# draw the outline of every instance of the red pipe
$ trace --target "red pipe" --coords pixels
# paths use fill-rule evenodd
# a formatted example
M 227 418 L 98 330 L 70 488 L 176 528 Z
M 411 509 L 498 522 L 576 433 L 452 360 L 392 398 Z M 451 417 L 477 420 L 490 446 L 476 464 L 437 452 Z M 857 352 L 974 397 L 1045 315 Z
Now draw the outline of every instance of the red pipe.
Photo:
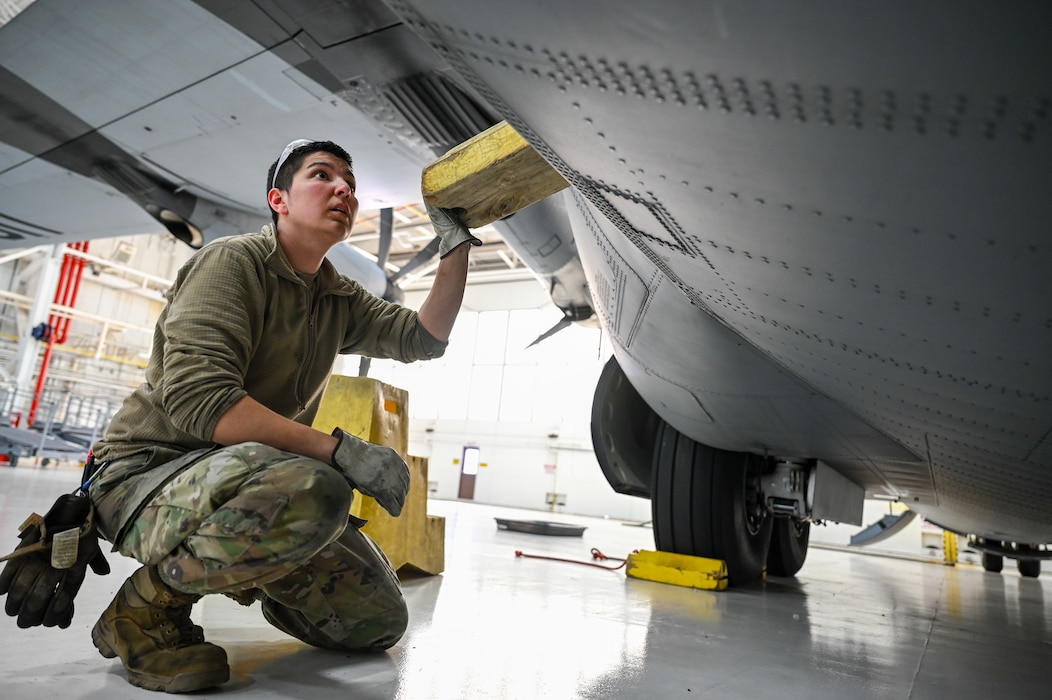
M 70 321 L 69 315 L 58 317 L 53 312 L 49 317 L 50 332 L 48 338 L 48 343 L 42 361 L 26 426 L 31 427 L 35 421 L 55 343 L 63 344 L 67 340 Z M 86 262 L 83 258 L 65 253 L 53 303 L 71 308 L 75 305 L 83 272 Z M 71 244 L 74 250 L 87 253 L 88 249 L 88 241 Z
M 73 308 L 76 302 L 86 260 L 80 257 L 76 257 L 72 260 L 67 277 L 67 283 L 62 305 Z M 66 342 L 68 335 L 68 330 L 71 320 L 69 316 L 65 316 L 57 320 L 55 325 L 58 330 L 57 336 L 54 332 L 55 342 L 62 344 Z M 75 251 L 88 252 L 88 242 L 73 243 Z M 67 254 L 67 258 L 73 257 Z

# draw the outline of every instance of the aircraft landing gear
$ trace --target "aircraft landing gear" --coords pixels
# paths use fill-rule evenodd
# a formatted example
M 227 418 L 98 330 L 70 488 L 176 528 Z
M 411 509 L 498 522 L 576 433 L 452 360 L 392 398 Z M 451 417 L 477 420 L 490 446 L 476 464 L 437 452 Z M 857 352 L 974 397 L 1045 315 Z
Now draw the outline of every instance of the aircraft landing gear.
M 980 554 L 981 563 L 985 571 L 995 573 L 1000 573 L 1003 568 L 1003 556 L 983 551 Z
M 1036 559 L 1018 559 L 1017 564 L 1018 570 L 1021 576 L 1032 578 L 1036 578 L 1040 575 L 1041 569 L 1041 561 Z
M 806 558 L 809 543 L 810 523 L 789 518 L 776 518 L 773 524 L 771 544 L 767 559 L 767 570 L 770 575 L 787 577 L 795 575 L 802 566 Z
M 969 536 L 969 545 L 979 550 L 982 565 L 984 570 L 995 573 L 1002 572 L 1005 557 L 1015 560 L 1020 575 L 1029 578 L 1039 578 L 1042 568 L 1042 560 L 1052 560 L 1052 544 L 1031 544 L 1001 541 L 973 534 Z
M 762 459 L 749 454 L 716 449 L 692 440 L 665 423 L 661 424 L 656 448 L 651 495 L 655 544 L 659 550 L 725 560 L 731 585 L 744 585 L 760 577 L 768 557 L 773 521 L 764 506 L 760 483 Z

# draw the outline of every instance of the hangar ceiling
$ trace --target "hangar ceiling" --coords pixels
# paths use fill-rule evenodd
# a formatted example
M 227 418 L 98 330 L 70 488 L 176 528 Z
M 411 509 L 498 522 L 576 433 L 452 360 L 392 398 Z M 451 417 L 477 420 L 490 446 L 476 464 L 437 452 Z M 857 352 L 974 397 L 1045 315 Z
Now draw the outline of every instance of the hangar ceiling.
M 483 246 L 472 249 L 467 284 L 491 283 L 535 278 L 529 268 L 504 241 L 492 226 L 486 226 L 473 231 L 483 242 Z M 393 214 L 394 222 L 392 241 L 387 267 L 387 274 L 394 273 L 408 262 L 435 237 L 422 204 L 412 204 L 394 208 Z M 360 211 L 349 242 L 373 258 L 377 256 L 379 237 L 380 210 Z M 436 256 L 429 264 L 408 275 L 401 286 L 405 291 L 430 288 L 438 260 Z

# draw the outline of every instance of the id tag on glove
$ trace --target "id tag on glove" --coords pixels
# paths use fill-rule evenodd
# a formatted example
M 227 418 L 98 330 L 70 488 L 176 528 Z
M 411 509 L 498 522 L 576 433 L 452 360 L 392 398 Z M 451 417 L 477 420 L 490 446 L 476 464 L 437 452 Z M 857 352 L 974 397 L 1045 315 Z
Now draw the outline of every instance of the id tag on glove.
M 66 530 L 54 535 L 52 542 L 51 559 L 51 567 L 62 570 L 71 568 L 77 561 L 79 538 L 79 529 L 75 529 Z
M 35 525 L 38 525 L 43 522 L 44 517 L 34 512 L 29 516 L 26 519 L 18 528 L 20 534 L 25 532 L 26 530 Z

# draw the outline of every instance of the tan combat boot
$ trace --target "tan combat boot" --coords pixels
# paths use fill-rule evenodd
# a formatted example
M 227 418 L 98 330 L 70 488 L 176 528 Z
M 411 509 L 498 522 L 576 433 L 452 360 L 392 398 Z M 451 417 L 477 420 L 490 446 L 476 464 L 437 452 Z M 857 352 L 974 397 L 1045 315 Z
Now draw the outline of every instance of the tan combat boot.
M 136 686 L 173 693 L 189 692 L 215 686 L 229 680 L 229 669 L 226 653 L 222 648 L 204 641 L 203 630 L 191 622 L 190 615 L 191 606 L 201 597 L 176 591 L 163 582 L 155 566 L 144 566 L 128 578 L 92 630 L 92 641 L 104 658 L 120 657 L 128 675 L 129 682 Z

